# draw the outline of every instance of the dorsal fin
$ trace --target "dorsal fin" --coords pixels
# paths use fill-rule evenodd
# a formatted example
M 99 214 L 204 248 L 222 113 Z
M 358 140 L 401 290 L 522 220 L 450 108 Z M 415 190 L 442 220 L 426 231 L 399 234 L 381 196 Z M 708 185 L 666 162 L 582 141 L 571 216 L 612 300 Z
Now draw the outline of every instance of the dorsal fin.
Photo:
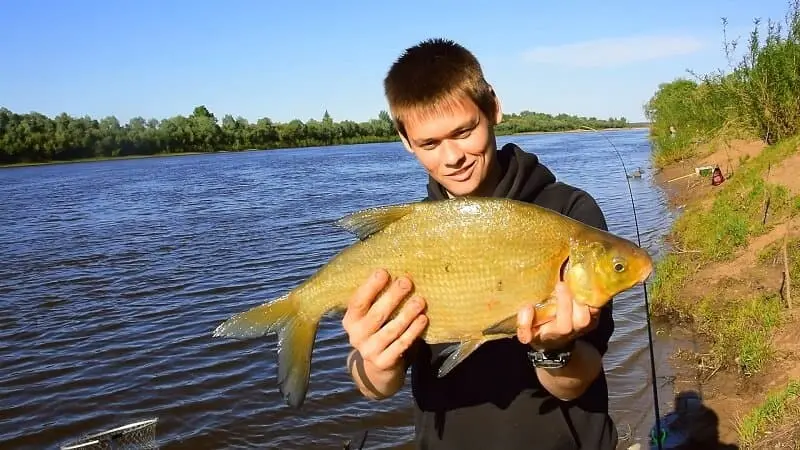
M 343 217 L 335 222 L 336 225 L 356 235 L 360 240 L 364 240 L 371 235 L 381 230 L 390 224 L 400 219 L 413 211 L 415 204 L 411 203 L 402 204 L 370 208 L 358 211 Z

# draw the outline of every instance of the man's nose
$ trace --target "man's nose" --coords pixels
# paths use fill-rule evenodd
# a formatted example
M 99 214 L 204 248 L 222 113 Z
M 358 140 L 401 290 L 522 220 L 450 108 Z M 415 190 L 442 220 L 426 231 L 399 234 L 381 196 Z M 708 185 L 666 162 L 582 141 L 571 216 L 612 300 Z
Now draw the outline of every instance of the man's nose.
M 459 164 L 464 158 L 464 153 L 457 144 L 451 140 L 446 140 L 441 144 L 443 152 L 443 161 L 446 165 L 453 166 L 459 165 Z

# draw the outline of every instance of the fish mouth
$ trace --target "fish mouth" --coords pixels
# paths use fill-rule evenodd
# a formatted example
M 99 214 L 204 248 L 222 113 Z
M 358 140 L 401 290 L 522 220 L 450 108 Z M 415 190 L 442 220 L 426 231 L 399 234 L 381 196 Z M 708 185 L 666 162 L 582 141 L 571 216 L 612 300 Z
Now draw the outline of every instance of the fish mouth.
M 652 260 L 649 255 L 645 253 L 644 258 L 645 262 L 640 269 L 639 274 L 639 281 L 643 283 L 649 278 L 650 278 L 654 271 L 654 264 Z

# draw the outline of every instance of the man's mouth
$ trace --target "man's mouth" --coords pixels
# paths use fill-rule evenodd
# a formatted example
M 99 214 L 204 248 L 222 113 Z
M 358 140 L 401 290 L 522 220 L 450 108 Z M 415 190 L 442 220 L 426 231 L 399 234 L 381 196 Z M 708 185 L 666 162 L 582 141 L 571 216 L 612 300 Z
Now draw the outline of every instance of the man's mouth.
M 455 172 L 448 175 L 449 178 L 453 178 L 457 181 L 463 181 L 467 179 L 471 173 L 471 171 L 475 164 L 475 160 L 469 164 Z

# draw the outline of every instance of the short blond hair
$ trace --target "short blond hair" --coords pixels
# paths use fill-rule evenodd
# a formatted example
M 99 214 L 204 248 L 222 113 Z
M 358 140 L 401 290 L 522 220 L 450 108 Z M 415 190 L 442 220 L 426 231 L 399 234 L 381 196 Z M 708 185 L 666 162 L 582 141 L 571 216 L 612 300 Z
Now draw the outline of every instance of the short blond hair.
M 424 117 L 448 111 L 459 101 L 466 97 L 473 101 L 480 110 L 493 122 L 496 118 L 496 99 L 493 90 L 484 77 L 483 71 L 476 57 L 467 49 L 451 40 L 433 38 L 421 42 L 405 50 L 401 56 L 393 63 L 384 80 L 384 88 L 391 115 L 399 132 L 406 138 L 404 123 L 411 117 Z

